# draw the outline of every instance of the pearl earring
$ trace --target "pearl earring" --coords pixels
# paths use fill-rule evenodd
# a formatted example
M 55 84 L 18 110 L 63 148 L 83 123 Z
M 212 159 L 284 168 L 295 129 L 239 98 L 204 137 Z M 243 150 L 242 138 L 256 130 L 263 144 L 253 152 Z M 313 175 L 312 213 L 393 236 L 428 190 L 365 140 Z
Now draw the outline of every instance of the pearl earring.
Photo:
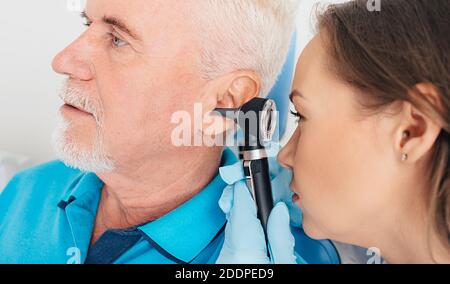
M 408 159 L 408 154 L 404 153 L 403 153 L 401 158 L 402 162 L 406 162 Z
M 408 159 L 408 154 L 404 153 L 403 153 L 401 157 L 402 162 L 406 162 Z M 403 138 L 406 139 L 410 137 L 410 133 L 409 131 L 405 131 L 403 134 Z

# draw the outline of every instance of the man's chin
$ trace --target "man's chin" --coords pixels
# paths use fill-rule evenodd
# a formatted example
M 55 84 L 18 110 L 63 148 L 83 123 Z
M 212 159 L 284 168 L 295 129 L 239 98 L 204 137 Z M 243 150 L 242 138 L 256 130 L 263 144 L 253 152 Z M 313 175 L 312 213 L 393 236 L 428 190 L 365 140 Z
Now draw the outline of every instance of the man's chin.
M 62 161 L 69 167 L 78 169 L 84 172 L 105 173 L 111 172 L 115 169 L 114 163 L 105 153 L 101 139 L 97 137 L 91 146 L 84 146 L 71 139 L 67 139 L 67 125 L 62 127 L 58 126 L 54 131 L 52 139 L 53 148 L 58 158 Z
M 57 157 L 67 166 L 84 172 L 103 173 L 109 173 L 114 170 L 114 166 L 112 162 L 104 160 L 92 158 L 94 157 L 88 152 L 85 153 L 80 151 L 67 151 L 61 152 L 56 149 Z M 69 145 L 66 149 L 70 147 Z

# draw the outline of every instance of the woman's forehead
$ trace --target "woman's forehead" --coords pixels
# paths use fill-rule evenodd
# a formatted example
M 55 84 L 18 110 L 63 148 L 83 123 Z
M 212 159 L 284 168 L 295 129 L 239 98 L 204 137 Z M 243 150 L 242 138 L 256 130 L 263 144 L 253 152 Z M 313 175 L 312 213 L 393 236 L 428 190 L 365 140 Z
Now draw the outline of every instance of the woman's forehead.
M 297 63 L 296 70 L 296 77 L 301 77 L 315 70 L 313 69 L 321 69 L 325 70 L 324 65 L 326 61 L 325 58 L 326 54 L 325 52 L 323 40 L 320 35 L 316 35 L 306 46 L 303 50 L 301 54 Z

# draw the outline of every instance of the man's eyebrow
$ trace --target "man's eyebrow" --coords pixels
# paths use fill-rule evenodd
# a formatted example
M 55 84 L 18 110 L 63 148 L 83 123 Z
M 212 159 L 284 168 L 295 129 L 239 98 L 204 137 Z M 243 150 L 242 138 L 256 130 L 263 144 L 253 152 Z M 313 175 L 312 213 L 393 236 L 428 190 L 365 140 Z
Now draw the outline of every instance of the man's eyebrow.
M 105 23 L 113 26 L 128 34 L 131 37 L 137 40 L 140 40 L 139 36 L 122 21 L 119 19 L 115 17 L 109 16 L 104 16 L 101 20 Z M 86 11 L 82 11 L 80 14 L 82 18 L 86 19 L 88 25 L 89 25 L 93 22 L 87 14 Z
M 137 40 L 139 40 L 139 36 L 122 21 L 119 19 L 115 17 L 109 16 L 104 16 L 102 19 L 104 23 L 111 25 L 126 33 L 131 37 Z
M 306 99 L 303 94 L 299 91 L 295 89 L 294 89 L 290 95 L 289 98 L 292 103 L 295 96 L 297 96 L 304 99 L 305 101 Z

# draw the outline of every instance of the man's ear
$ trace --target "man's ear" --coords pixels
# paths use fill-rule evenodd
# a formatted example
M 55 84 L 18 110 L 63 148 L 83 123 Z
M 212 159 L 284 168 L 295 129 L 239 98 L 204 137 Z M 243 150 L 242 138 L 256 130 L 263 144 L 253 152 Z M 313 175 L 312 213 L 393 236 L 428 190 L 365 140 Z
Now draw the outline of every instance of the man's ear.
M 234 130 L 235 126 L 235 122 L 231 119 L 222 117 L 214 114 L 213 110 L 217 108 L 235 109 L 240 107 L 252 99 L 259 96 L 261 85 L 261 81 L 259 76 L 255 72 L 246 70 L 239 70 L 241 71 L 236 71 L 211 81 L 208 83 L 202 96 L 203 110 L 205 116 L 203 120 L 205 124 L 203 127 L 204 135 L 213 136 L 225 133 L 230 130 Z
M 442 130 L 442 126 L 437 117 L 431 117 L 419 110 L 409 102 L 402 102 L 401 121 L 395 132 L 395 151 L 397 154 L 400 161 L 407 163 L 413 163 L 418 161 L 425 157 L 433 147 Z M 410 96 L 421 96 L 432 105 L 433 105 L 435 110 L 440 110 L 440 98 L 437 90 L 432 84 L 422 83 L 415 86 L 415 92 L 411 91 Z
M 231 74 L 230 75 L 224 84 L 224 91 L 220 92 L 220 94 L 217 99 L 217 108 L 238 108 L 255 97 L 259 96 L 260 88 L 260 80 L 258 76 L 253 72 L 247 71 L 238 71 Z

